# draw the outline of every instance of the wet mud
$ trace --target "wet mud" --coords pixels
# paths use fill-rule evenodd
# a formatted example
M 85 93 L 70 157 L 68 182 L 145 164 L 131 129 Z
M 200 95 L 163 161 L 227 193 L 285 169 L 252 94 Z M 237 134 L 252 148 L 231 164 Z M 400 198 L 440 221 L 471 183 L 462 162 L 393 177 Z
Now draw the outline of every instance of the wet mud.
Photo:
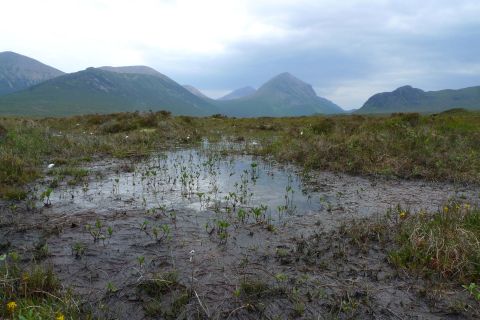
M 417 212 L 422 209 L 437 210 L 450 198 L 460 198 L 473 204 L 478 203 L 480 191 L 477 187 L 456 186 L 452 184 L 352 176 L 318 171 L 303 172 L 296 167 L 246 155 L 231 155 L 208 147 L 197 149 L 179 149 L 158 153 L 144 161 L 118 160 L 98 161 L 88 167 L 89 175 L 80 183 L 71 186 L 65 178 L 48 198 L 52 205 L 44 206 L 45 199 L 36 201 L 36 209 L 27 210 L 27 204 L 19 204 L 14 209 L 10 203 L 1 203 L 3 214 L 0 226 L 1 250 L 16 250 L 28 261 L 34 260 L 51 265 L 64 285 L 73 289 L 85 302 L 83 307 L 92 310 L 100 318 L 123 319 L 173 318 L 246 319 L 335 318 L 412 319 L 474 318 L 475 314 L 467 308 L 469 296 L 461 288 L 437 289 L 426 281 L 394 269 L 388 264 L 386 245 L 374 242 L 366 251 L 354 246 L 341 231 L 341 226 L 362 219 L 373 219 L 398 206 Z M 39 194 L 56 178 L 50 176 L 43 183 L 34 186 Z M 35 248 L 47 244 L 48 254 L 39 257 Z

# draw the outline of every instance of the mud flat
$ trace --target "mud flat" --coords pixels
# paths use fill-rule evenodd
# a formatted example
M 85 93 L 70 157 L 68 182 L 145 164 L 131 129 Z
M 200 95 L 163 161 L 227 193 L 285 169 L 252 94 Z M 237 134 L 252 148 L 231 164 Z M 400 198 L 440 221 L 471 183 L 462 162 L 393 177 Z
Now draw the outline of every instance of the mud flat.
M 439 284 L 394 268 L 388 263 L 388 252 L 392 242 L 371 239 L 367 246 L 358 244 L 349 230 L 352 225 L 364 230 L 369 222 L 374 222 L 403 207 L 411 212 L 436 211 L 453 197 L 478 206 L 480 188 L 452 184 L 352 176 L 327 172 L 304 172 L 295 167 L 246 155 L 233 155 L 207 147 L 196 149 L 179 149 L 158 153 L 143 161 L 102 161 L 89 165 L 89 176 L 76 186 L 61 181 L 48 198 L 36 202 L 36 209 L 27 209 L 24 203 L 15 207 L 3 202 L 0 232 L 2 248 L 19 252 L 26 262 L 33 260 L 52 266 L 65 287 L 69 287 L 85 301 L 83 308 L 92 308 L 97 317 L 123 319 L 170 318 L 253 319 L 324 318 L 419 319 L 474 318 L 478 315 L 472 306 L 476 303 L 461 286 L 447 283 Z M 54 178 L 35 186 L 37 192 L 44 191 Z

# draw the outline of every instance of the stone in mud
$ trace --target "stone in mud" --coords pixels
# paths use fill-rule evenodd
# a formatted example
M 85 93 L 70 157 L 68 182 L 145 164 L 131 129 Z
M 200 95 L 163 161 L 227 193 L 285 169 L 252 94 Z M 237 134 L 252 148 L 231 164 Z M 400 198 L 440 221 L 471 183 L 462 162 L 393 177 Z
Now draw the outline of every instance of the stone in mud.
M 390 276 L 387 272 L 381 271 L 377 273 L 377 281 L 382 281 L 387 280 Z

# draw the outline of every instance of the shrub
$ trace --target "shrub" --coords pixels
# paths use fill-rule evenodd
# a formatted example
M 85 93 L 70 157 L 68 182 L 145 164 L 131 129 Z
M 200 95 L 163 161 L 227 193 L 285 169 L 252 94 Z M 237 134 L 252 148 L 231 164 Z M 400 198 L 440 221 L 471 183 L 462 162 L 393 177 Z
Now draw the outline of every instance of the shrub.
M 117 133 L 130 131 L 137 128 L 137 124 L 131 121 L 125 119 L 123 120 L 112 120 L 105 123 L 100 126 L 100 130 L 104 133 Z
M 331 133 L 335 126 L 335 122 L 332 119 L 326 118 L 325 119 L 321 119 L 314 124 L 312 125 L 312 129 L 313 133 L 318 135 L 323 134 L 327 134 Z

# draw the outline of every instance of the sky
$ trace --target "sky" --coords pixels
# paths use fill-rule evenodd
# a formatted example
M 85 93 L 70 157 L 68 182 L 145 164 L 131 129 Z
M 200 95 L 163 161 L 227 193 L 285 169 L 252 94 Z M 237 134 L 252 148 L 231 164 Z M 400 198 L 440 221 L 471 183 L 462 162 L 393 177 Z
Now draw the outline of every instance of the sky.
M 334 0 L 178 0 L 0 0 L 2 15 L 0 22 L 0 51 L 12 51 L 29 56 L 66 72 L 74 72 L 93 66 L 149 65 L 182 84 L 191 84 L 212 97 L 219 97 L 234 89 L 249 85 L 257 88 L 277 74 L 287 71 L 313 86 L 318 95 L 329 99 L 346 109 L 361 107 L 370 96 L 378 92 L 389 91 L 406 84 L 426 90 L 453 89 L 480 85 L 480 1 L 476 0 Z

